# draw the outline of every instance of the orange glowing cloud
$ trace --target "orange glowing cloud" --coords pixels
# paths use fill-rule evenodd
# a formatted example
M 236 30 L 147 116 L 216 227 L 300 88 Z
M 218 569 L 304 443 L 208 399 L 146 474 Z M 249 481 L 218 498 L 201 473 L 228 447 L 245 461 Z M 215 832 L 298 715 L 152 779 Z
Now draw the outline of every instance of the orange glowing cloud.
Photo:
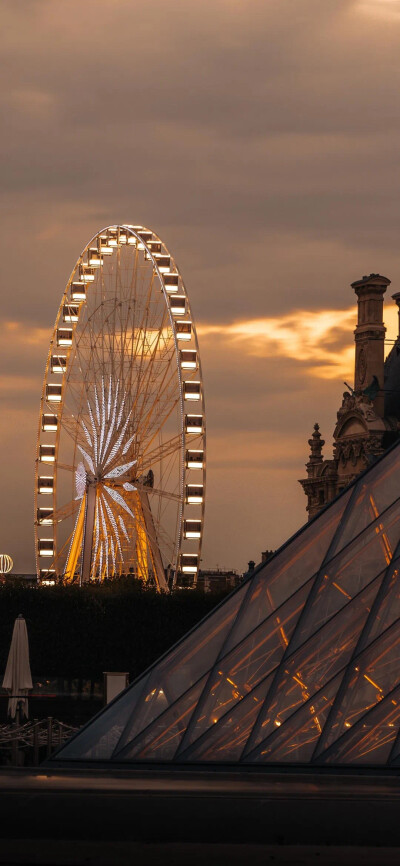
M 51 334 L 50 330 L 46 328 L 33 327 L 21 322 L 15 321 L 3 321 L 1 325 L 3 336 L 3 345 L 9 343 L 14 345 L 18 342 L 24 345 L 29 344 L 44 347 L 48 346 L 49 341 Z
M 354 11 L 363 13 L 371 16 L 376 19 L 393 20 L 400 22 L 400 4 L 399 0 L 358 0 L 355 6 Z
M 20 322 L 2 320 L 0 324 L 2 336 L 3 369 L 0 375 L 0 399 L 9 401 L 11 397 L 19 400 L 21 409 L 26 409 L 28 399 L 29 403 L 36 398 L 39 402 L 44 370 L 51 333 L 49 329 L 36 327 Z
M 344 310 L 296 311 L 287 315 L 246 320 L 225 325 L 212 325 L 200 324 L 197 330 L 202 340 L 217 334 L 225 341 L 238 344 L 244 354 L 261 358 L 276 357 L 289 358 L 306 365 L 311 375 L 320 378 L 352 378 L 354 369 L 354 354 L 353 333 L 357 319 L 357 311 L 355 306 Z M 388 349 L 397 332 L 397 311 L 395 307 L 389 307 L 385 312 L 387 331 Z

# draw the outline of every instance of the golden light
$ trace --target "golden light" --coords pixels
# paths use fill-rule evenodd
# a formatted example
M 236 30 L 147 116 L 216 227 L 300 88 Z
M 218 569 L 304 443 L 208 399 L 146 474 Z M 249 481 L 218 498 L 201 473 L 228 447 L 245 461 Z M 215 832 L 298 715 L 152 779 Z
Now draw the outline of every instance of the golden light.
M 400 0 L 359 0 L 359 1 L 354 8 L 354 11 L 379 20 L 389 21 L 398 20 L 400 23 Z
M 239 348 L 244 355 L 262 358 L 286 357 L 303 363 L 308 361 L 308 373 L 312 376 L 320 378 L 341 379 L 352 378 L 354 370 L 354 346 L 353 333 L 357 318 L 356 306 L 342 310 L 298 310 L 286 315 L 233 322 L 226 325 L 200 325 L 197 330 L 201 338 L 212 340 L 214 336 L 218 336 L 218 340 L 230 344 L 231 348 Z M 391 347 L 391 343 L 397 336 L 398 319 L 397 308 L 393 305 L 386 304 L 384 315 L 387 331 L 387 352 Z
M 5 575 L 3 574 L 8 574 L 11 570 L 13 566 L 13 561 L 11 557 L 9 555 L 5 554 L 0 554 L 0 574 Z

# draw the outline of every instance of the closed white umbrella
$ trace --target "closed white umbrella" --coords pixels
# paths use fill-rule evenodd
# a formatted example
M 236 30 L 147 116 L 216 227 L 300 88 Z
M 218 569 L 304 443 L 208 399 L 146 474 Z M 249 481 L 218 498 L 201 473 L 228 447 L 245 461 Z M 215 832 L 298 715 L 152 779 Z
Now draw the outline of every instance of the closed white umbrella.
M 21 614 L 15 621 L 5 674 L 3 681 L 3 688 L 8 689 L 11 695 L 8 704 L 8 713 L 13 719 L 17 716 L 19 722 L 21 713 L 28 717 L 28 700 L 27 698 L 28 690 L 32 688 L 32 682 L 29 658 L 29 650 L 28 637 L 25 619 Z

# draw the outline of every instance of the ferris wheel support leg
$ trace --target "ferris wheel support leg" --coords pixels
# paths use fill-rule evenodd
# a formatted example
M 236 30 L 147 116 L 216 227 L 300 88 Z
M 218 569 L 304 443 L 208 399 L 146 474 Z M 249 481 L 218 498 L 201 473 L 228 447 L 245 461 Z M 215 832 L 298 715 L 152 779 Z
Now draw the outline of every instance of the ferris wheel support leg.
M 147 540 L 149 545 L 153 567 L 159 589 L 168 591 L 168 585 L 165 577 L 165 573 L 160 552 L 152 513 L 148 494 L 145 490 L 141 490 L 139 495 L 147 536 Z
M 72 582 L 77 568 L 78 559 L 82 549 L 82 542 L 84 527 L 84 521 L 86 506 L 86 493 L 85 493 L 81 502 L 73 538 L 71 544 L 69 554 L 64 573 L 64 580 L 67 582 Z
M 136 546 L 137 568 L 137 577 L 146 584 L 148 582 L 149 576 L 147 553 L 147 540 L 144 520 L 140 500 L 138 498 L 135 506 L 136 522 Z
M 92 557 L 93 535 L 96 505 L 96 485 L 89 483 L 87 487 L 86 502 L 85 522 L 83 540 L 82 563 L 81 570 L 81 584 L 89 582 L 90 578 L 90 574 Z

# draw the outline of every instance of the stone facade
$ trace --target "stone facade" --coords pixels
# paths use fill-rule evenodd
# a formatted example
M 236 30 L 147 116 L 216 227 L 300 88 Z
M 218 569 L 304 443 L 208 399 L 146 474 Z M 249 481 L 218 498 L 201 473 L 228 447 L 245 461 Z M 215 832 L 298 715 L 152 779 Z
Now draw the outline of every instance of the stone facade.
M 383 296 L 391 280 L 376 274 L 371 274 L 351 284 L 358 298 L 358 319 L 355 331 L 355 365 L 354 390 L 350 388 L 344 393 L 333 435 L 334 447 L 332 460 L 325 460 L 322 453 L 324 443 L 317 423 L 309 441 L 310 453 L 306 467 L 308 477 L 299 481 L 307 497 L 308 518 L 312 518 L 377 457 L 383 453 L 400 435 L 400 340 L 399 336 L 385 362 L 384 357 L 384 339 L 386 330 L 383 321 Z M 393 296 L 398 307 L 400 316 L 400 292 Z

